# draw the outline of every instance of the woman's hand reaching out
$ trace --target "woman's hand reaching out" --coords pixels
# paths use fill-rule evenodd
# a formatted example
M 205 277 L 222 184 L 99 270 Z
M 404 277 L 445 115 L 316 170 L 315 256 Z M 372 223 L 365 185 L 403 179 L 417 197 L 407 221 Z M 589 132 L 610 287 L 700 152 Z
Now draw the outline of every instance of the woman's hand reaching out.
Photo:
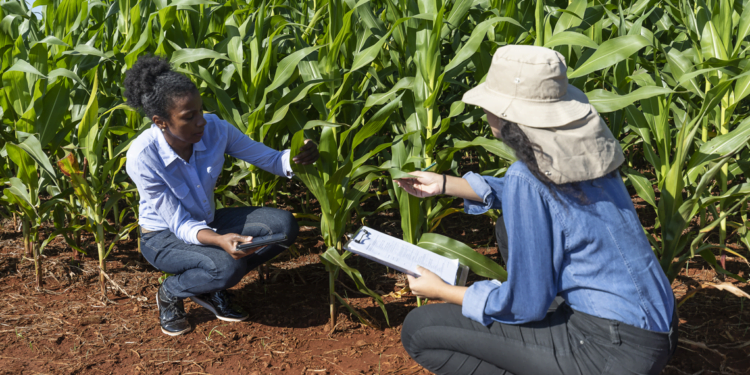
M 310 139 L 306 139 L 304 142 L 305 144 L 300 148 L 300 152 L 292 160 L 297 164 L 306 165 L 315 163 L 319 157 L 319 152 L 316 144 Z
M 443 190 L 443 175 L 431 172 L 413 171 L 408 174 L 418 177 L 416 178 L 399 179 L 395 180 L 399 187 L 403 188 L 407 193 L 420 198 L 424 198 L 439 195 Z
M 395 182 L 408 193 L 419 198 L 426 198 L 443 194 L 480 202 L 483 201 L 474 191 L 466 180 L 460 177 L 448 176 L 431 172 L 414 171 L 408 173 L 418 178 L 395 179 Z

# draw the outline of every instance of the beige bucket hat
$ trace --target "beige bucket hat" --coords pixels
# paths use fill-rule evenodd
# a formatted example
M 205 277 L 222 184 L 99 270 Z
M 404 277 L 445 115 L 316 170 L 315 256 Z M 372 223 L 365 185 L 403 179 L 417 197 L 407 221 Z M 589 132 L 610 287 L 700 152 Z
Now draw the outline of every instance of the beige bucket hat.
M 494 55 L 485 82 L 465 93 L 462 100 L 466 103 L 479 106 L 506 120 L 531 127 L 546 128 L 564 125 L 588 115 L 590 106 L 586 95 L 580 90 L 569 84 L 566 75 L 567 69 L 564 57 L 556 51 L 543 47 L 520 45 L 510 45 L 499 48 Z
M 557 184 L 589 180 L 603 176 L 615 170 L 625 159 L 620 145 L 583 92 L 568 83 L 565 59 L 561 54 L 548 48 L 533 46 L 510 45 L 499 48 L 494 55 L 485 82 L 465 93 L 462 100 L 466 103 L 479 106 L 504 120 L 516 123 L 531 141 L 542 148 L 536 151 L 538 168 Z

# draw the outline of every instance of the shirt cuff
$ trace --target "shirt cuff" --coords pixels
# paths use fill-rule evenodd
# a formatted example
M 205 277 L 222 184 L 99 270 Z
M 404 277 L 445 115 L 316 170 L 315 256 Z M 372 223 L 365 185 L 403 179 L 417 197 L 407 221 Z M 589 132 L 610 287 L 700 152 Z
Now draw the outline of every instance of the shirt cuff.
M 187 236 L 184 240 L 186 243 L 196 245 L 205 245 L 199 241 L 197 237 L 199 231 L 205 229 L 215 231 L 215 229 L 210 227 L 205 224 L 205 221 L 203 221 L 189 229 Z
M 290 150 L 288 149 L 283 151 L 282 152 L 282 158 L 281 156 L 282 164 L 282 168 L 284 172 L 284 176 L 288 178 L 292 178 L 294 175 L 294 173 L 291 167 L 290 162 Z
M 468 172 L 463 177 L 469 184 L 472 189 L 478 196 L 482 198 L 482 202 L 477 202 L 472 200 L 464 199 L 464 210 L 466 214 L 477 215 L 482 214 L 488 211 L 492 206 L 494 202 L 494 196 L 491 194 L 492 190 L 484 178 L 479 174 L 472 172 Z
M 496 282 L 494 281 L 484 281 L 476 282 L 466 290 L 462 304 L 462 314 L 466 317 L 487 326 L 494 321 L 484 313 L 485 307 L 491 292 L 500 287 L 500 282 Z

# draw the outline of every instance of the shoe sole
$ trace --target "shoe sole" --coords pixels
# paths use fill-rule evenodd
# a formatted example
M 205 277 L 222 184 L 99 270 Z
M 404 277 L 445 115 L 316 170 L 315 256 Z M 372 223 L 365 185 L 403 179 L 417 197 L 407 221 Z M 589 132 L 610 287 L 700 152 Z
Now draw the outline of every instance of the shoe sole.
M 171 332 L 166 330 L 162 327 L 161 329 L 164 334 L 171 336 L 178 336 L 186 333 L 192 330 L 192 328 L 188 328 L 182 331 L 178 332 Z
M 191 300 L 201 306 L 207 309 L 219 319 L 224 321 L 235 322 L 244 321 L 248 319 L 250 315 L 247 315 L 241 318 L 232 318 L 219 315 L 215 308 L 209 303 L 195 296 L 190 297 Z
M 192 326 L 178 332 L 171 332 L 166 330 L 162 327 L 160 326 L 161 329 L 164 334 L 171 336 L 178 336 L 188 332 L 192 330 Z M 157 294 L 156 299 L 157 306 L 159 310 L 161 309 L 159 299 Z

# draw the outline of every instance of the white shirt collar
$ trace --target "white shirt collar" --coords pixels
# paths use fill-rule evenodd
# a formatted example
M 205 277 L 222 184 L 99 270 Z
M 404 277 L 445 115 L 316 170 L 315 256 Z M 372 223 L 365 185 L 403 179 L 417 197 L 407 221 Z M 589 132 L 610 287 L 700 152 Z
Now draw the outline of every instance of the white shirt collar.
M 152 129 L 156 129 L 155 130 L 157 134 L 156 136 L 158 144 L 158 150 L 159 154 L 163 161 L 165 166 L 169 165 L 174 161 L 180 158 L 168 143 L 165 138 L 162 131 L 154 124 L 152 124 Z M 193 145 L 193 152 L 198 151 L 205 151 L 206 147 L 202 139 L 200 141 Z

